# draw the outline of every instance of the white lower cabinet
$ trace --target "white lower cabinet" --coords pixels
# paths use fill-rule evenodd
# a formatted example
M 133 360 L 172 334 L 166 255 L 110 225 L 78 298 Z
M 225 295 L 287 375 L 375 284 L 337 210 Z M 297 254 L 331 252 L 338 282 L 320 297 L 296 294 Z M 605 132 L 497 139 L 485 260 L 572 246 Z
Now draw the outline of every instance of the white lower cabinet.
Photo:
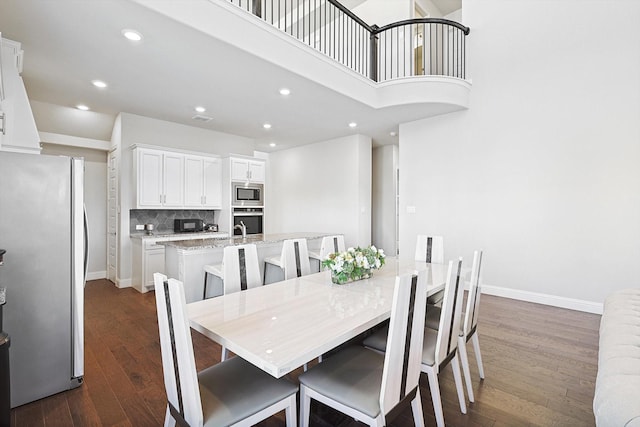
M 215 238 L 223 238 L 228 237 L 228 233 L 208 233 L 182 234 L 167 236 L 143 236 L 132 238 L 132 286 L 142 294 L 154 289 L 154 285 L 153 274 L 157 272 L 165 274 L 165 246 L 160 242 L 198 239 Z

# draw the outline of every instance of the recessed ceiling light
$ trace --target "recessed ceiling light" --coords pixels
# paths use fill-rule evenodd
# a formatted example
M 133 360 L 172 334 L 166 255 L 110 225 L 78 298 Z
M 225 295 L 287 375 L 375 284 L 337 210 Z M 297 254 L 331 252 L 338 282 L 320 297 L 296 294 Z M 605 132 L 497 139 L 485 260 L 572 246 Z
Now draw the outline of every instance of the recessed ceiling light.
M 264 123 L 263 126 L 264 129 L 269 129 L 273 126 L 272 125 L 268 123 Z
M 122 32 L 123 36 L 129 40 L 134 41 L 141 41 L 143 37 L 140 33 L 134 30 L 130 29 L 123 29 Z
M 85 111 L 89 110 L 89 107 L 83 104 L 79 104 L 75 107 L 80 110 Z
M 196 106 L 195 109 L 196 112 L 200 113 L 204 113 L 206 110 L 206 108 L 201 106 Z
M 281 88 L 279 92 L 280 94 L 284 96 L 288 96 L 291 92 L 288 88 Z
M 347 125 L 351 128 L 353 128 L 357 127 L 357 123 L 353 122 L 352 122 Z
M 107 86 L 107 85 L 104 81 L 98 80 L 93 80 L 92 83 L 95 87 L 100 88 L 106 88 Z
M 277 144 L 273 142 L 268 145 L 271 147 L 275 147 L 276 145 Z

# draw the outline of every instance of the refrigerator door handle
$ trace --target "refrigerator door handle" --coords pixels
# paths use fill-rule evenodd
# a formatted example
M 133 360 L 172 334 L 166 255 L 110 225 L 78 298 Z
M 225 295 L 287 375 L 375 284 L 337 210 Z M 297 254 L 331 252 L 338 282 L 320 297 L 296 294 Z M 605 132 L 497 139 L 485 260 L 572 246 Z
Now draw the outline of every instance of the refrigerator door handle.
M 86 208 L 86 205 L 83 206 L 84 238 L 84 285 L 86 286 L 87 275 L 88 271 L 88 253 L 89 249 L 88 228 L 88 220 Z

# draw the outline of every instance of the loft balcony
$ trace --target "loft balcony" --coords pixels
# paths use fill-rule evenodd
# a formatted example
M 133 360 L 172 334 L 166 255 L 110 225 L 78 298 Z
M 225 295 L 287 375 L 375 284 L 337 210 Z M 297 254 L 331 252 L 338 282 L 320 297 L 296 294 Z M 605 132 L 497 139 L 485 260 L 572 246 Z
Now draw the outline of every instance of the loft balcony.
M 469 33 L 469 28 L 451 20 L 434 18 L 409 19 L 379 27 L 375 25 L 370 26 L 336 0 L 227 0 L 233 4 L 351 69 L 377 82 L 382 82 L 405 77 L 424 76 L 445 76 L 465 79 L 466 69 L 465 65 L 466 37 Z
M 379 27 L 367 24 L 335 0 L 202 0 L 185 2 L 160 2 L 153 0 L 133 0 L 145 7 L 168 17 L 215 40 L 210 50 L 200 48 L 197 54 L 214 58 L 220 71 L 229 70 L 229 77 L 244 82 L 245 88 L 253 88 L 257 92 L 263 83 L 296 78 L 325 89 L 320 98 L 308 98 L 308 110 L 291 112 L 289 118 L 292 125 L 290 139 L 327 139 L 341 135 L 341 131 L 320 121 L 334 108 L 332 101 L 340 96 L 340 114 L 350 116 L 349 111 L 370 111 L 366 120 L 378 122 L 369 126 L 369 134 L 377 141 L 390 144 L 389 130 L 399 124 L 456 111 L 467 109 L 470 101 L 471 83 L 467 76 L 466 54 L 469 29 L 458 23 L 442 19 L 424 19 L 408 20 Z M 306 127 L 295 127 L 295 118 L 304 115 L 318 118 Z M 250 64 L 250 69 L 237 69 L 237 64 Z

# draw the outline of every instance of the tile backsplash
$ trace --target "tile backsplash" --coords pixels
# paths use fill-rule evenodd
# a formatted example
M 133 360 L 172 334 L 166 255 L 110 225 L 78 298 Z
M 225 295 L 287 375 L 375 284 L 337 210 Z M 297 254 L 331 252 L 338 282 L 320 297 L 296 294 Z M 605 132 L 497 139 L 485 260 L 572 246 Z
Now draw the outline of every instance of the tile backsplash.
M 130 210 L 130 233 L 136 232 L 136 225 L 143 225 L 149 223 L 153 224 L 156 231 L 172 231 L 174 226 L 174 219 L 202 219 L 205 224 L 212 223 L 216 223 L 219 216 L 219 211 L 213 210 Z

